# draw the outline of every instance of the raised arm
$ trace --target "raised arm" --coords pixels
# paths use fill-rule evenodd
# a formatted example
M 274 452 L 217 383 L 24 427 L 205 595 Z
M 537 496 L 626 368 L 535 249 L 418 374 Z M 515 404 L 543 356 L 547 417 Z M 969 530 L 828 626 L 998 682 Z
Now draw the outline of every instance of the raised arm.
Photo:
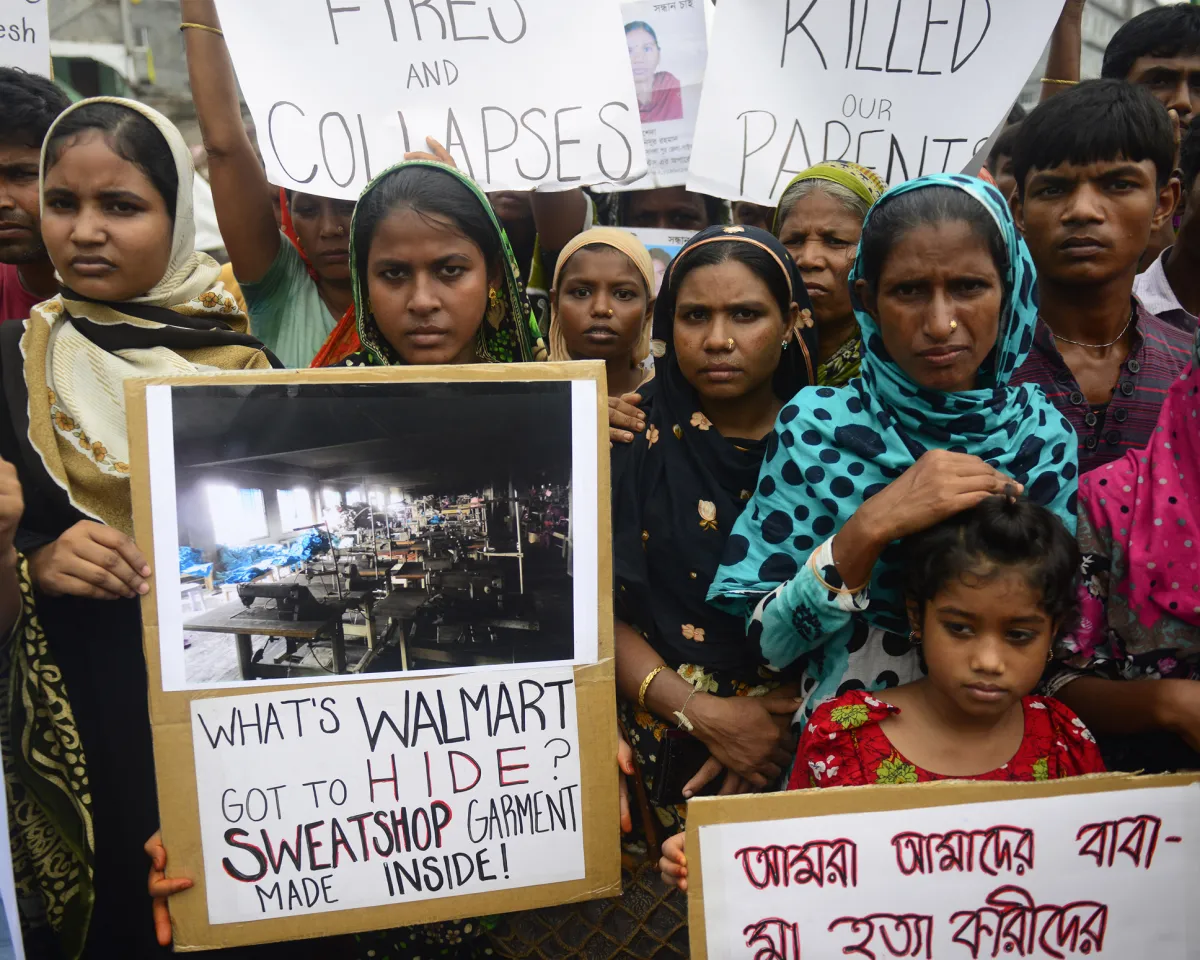
M 208 30 L 190 28 L 184 30 L 191 89 L 209 163 L 209 175 L 218 222 L 233 269 L 239 283 L 255 283 L 262 279 L 276 258 L 281 240 L 270 197 L 269 185 L 242 119 L 235 73 L 223 36 Z M 221 27 L 214 0 L 181 0 L 182 22 L 217 28 Z
M 1042 85 L 1041 101 L 1044 101 L 1079 81 L 1081 75 L 1082 21 L 1086 0 L 1067 0 L 1051 38 L 1046 71 Z

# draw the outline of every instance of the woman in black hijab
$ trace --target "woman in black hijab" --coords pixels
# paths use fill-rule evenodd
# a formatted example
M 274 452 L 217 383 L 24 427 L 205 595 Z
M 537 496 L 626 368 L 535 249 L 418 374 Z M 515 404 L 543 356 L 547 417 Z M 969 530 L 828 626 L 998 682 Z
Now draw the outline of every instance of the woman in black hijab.
M 727 536 L 754 491 L 767 442 L 780 409 L 801 387 L 814 383 L 816 335 L 803 282 L 785 248 L 770 233 L 753 227 L 712 227 L 698 234 L 674 259 L 664 279 L 654 314 L 655 378 L 643 388 L 646 430 L 630 444 L 613 450 L 613 504 L 618 692 L 623 726 L 640 764 L 643 782 L 660 826 L 680 827 L 686 798 L 704 788 L 732 794 L 766 787 L 786 771 L 791 759 L 789 721 L 797 705 L 792 690 L 779 686 L 780 676 L 764 673 L 757 644 L 747 641 L 744 622 L 705 603 Z

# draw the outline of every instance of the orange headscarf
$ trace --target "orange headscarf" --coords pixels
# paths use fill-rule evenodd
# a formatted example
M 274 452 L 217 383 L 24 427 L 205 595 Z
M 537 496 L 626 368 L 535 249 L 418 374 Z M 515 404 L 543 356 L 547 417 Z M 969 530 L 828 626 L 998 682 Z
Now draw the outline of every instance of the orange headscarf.
M 362 346 L 357 330 L 355 306 L 351 304 L 334 328 L 311 363 L 311 367 L 316 368 L 335 366 L 348 356 L 361 350 Z M 304 251 L 294 227 L 290 212 L 286 190 L 280 187 L 281 223 L 283 232 L 299 253 L 313 282 L 319 282 L 318 274 Z

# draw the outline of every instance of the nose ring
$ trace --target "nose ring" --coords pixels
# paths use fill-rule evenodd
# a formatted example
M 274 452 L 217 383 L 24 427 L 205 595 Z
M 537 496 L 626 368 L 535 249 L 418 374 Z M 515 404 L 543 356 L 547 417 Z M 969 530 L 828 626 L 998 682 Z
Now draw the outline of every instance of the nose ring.
M 949 326 L 952 331 L 957 330 L 959 325 L 957 320 L 951 320 Z
M 727 348 L 731 353 L 735 349 L 736 345 L 734 338 L 730 338 L 727 342 Z
M 613 309 L 608 309 L 607 314 L 608 317 L 611 318 L 615 315 Z

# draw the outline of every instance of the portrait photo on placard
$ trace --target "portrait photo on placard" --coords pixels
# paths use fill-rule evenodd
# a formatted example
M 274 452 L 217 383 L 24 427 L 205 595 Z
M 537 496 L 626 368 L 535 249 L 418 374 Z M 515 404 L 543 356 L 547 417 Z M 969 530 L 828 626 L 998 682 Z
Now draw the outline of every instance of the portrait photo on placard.
M 635 188 L 682 185 L 685 181 L 707 61 L 707 38 L 703 0 L 639 0 L 621 5 L 626 41 L 637 97 L 648 169 L 646 176 L 630 185 Z
M 147 387 L 146 406 L 161 672 L 164 690 L 306 682 L 534 665 L 590 663 L 597 658 L 597 441 L 595 384 L 590 381 L 279 383 Z

